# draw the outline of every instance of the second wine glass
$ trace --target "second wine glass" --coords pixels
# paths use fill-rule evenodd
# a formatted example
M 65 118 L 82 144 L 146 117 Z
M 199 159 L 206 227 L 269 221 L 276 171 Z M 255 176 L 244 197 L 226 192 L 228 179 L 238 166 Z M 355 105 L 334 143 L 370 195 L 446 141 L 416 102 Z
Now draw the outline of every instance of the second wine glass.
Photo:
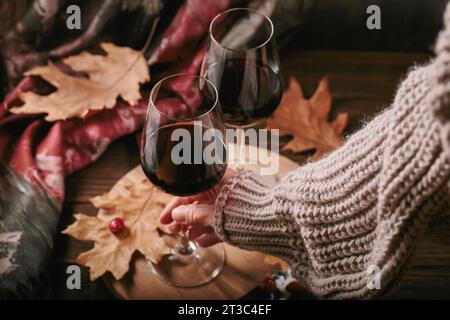
M 218 91 L 222 114 L 226 125 L 235 129 L 237 137 L 238 153 L 237 159 L 238 164 L 237 168 L 242 169 L 245 162 L 245 128 L 255 125 L 269 117 L 275 110 L 280 102 L 283 93 L 280 75 L 279 60 L 274 34 L 274 27 L 272 21 L 265 15 L 251 9 L 243 8 L 234 8 L 217 15 L 210 24 L 210 44 L 203 65 L 202 72 L 216 87 Z

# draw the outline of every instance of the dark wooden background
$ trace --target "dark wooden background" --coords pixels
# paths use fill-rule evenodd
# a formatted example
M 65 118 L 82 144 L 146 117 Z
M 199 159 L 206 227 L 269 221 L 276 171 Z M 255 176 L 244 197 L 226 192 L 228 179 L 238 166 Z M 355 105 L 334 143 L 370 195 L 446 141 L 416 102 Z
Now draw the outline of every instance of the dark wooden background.
M 322 0 L 292 0 L 305 3 L 312 2 L 304 8 L 305 13 L 299 25 L 282 44 L 287 44 L 289 48 L 324 50 L 359 50 L 382 51 L 404 51 L 415 52 L 432 51 L 437 32 L 442 28 L 442 13 L 448 0 Z M 381 30 L 369 30 L 365 27 L 367 17 L 366 10 L 369 5 L 378 5 L 381 10 Z

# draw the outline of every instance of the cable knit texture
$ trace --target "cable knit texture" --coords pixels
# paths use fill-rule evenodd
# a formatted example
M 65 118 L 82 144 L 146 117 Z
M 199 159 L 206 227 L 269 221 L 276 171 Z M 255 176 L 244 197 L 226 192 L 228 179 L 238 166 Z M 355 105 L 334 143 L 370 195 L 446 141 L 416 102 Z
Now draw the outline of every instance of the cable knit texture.
M 321 160 L 307 164 L 291 173 L 276 186 L 268 185 L 262 178 L 251 172 L 240 173 L 222 188 L 216 202 L 214 220 L 216 232 L 224 241 L 245 249 L 261 251 L 282 257 L 290 263 L 295 275 L 317 295 L 328 298 L 369 298 L 384 292 L 393 285 L 402 273 L 419 239 L 427 235 L 448 240 L 449 222 L 448 208 L 450 163 L 450 4 L 445 13 L 445 27 L 439 36 L 436 47 L 437 57 L 430 65 L 413 69 L 399 88 L 392 106 L 370 122 L 362 129 L 350 137 L 342 147 Z M 372 279 L 369 266 L 379 266 L 382 290 L 370 289 L 368 285 Z

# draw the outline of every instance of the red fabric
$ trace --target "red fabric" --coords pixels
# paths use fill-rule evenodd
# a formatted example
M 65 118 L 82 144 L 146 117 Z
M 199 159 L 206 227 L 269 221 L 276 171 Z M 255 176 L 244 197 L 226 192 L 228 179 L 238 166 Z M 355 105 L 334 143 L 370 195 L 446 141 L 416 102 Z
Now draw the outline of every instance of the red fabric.
M 0 107 L 0 160 L 7 163 L 18 173 L 22 175 L 29 181 L 43 188 L 58 200 L 62 200 L 64 196 L 64 176 L 72 173 L 95 161 L 105 150 L 110 143 L 120 137 L 136 131 L 142 126 L 147 109 L 148 98 L 142 98 L 134 107 L 120 101 L 113 109 L 104 110 L 95 113 L 84 119 L 72 119 L 51 123 L 44 121 L 42 116 L 30 115 L 15 115 L 8 112 L 5 108 L 17 100 L 18 92 L 36 89 L 39 84 L 30 77 L 25 77 L 7 97 Z M 153 79 L 158 79 L 168 72 L 173 73 L 185 72 L 190 73 L 198 73 L 205 48 L 205 42 L 209 24 L 213 17 L 229 6 L 230 0 L 207 1 L 199 0 L 187 0 L 179 10 L 172 23 L 164 35 L 160 45 L 152 59 L 152 64 L 163 63 L 168 63 L 172 66 L 159 75 L 153 75 Z M 176 104 L 169 102 L 167 108 L 176 109 Z M 183 84 L 174 84 L 179 87 Z
M 195 0 L 186 0 L 167 31 L 166 36 L 163 40 L 153 56 L 151 60 L 166 63 L 170 63 L 182 59 L 191 53 L 196 51 L 196 49 L 201 43 L 205 35 L 209 30 L 209 24 L 216 15 L 225 10 L 230 6 L 230 0 L 217 0 L 213 1 Z

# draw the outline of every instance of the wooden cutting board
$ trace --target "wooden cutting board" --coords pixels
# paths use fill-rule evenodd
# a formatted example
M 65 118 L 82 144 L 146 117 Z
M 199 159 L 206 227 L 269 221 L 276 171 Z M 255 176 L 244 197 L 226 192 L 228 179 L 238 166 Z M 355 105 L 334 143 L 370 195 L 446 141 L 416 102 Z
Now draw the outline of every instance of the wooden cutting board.
M 218 276 L 210 282 L 202 286 L 191 288 L 184 288 L 174 287 L 166 283 L 152 273 L 144 257 L 140 255 L 135 256 L 131 263 L 130 270 L 126 276 L 119 280 L 115 280 L 111 275 L 105 275 L 103 279 L 112 292 L 119 298 L 124 299 L 238 299 L 257 286 L 265 278 L 280 270 L 280 265 L 272 265 L 266 262 L 266 255 L 261 253 L 242 250 L 225 244 L 226 260 L 224 268 Z M 287 158 L 275 153 L 271 153 L 264 150 L 271 159 L 279 162 L 279 169 L 276 175 L 265 177 L 272 182 L 278 181 L 289 172 L 297 168 L 297 164 Z M 130 180 L 138 182 L 144 178 L 144 174 L 140 167 L 136 167 L 120 179 L 112 189 L 119 188 L 125 181 Z M 246 160 L 256 160 L 259 149 L 254 146 L 246 146 Z M 235 145 L 229 144 L 229 159 L 235 159 Z M 248 169 L 254 169 L 260 165 L 247 165 Z

